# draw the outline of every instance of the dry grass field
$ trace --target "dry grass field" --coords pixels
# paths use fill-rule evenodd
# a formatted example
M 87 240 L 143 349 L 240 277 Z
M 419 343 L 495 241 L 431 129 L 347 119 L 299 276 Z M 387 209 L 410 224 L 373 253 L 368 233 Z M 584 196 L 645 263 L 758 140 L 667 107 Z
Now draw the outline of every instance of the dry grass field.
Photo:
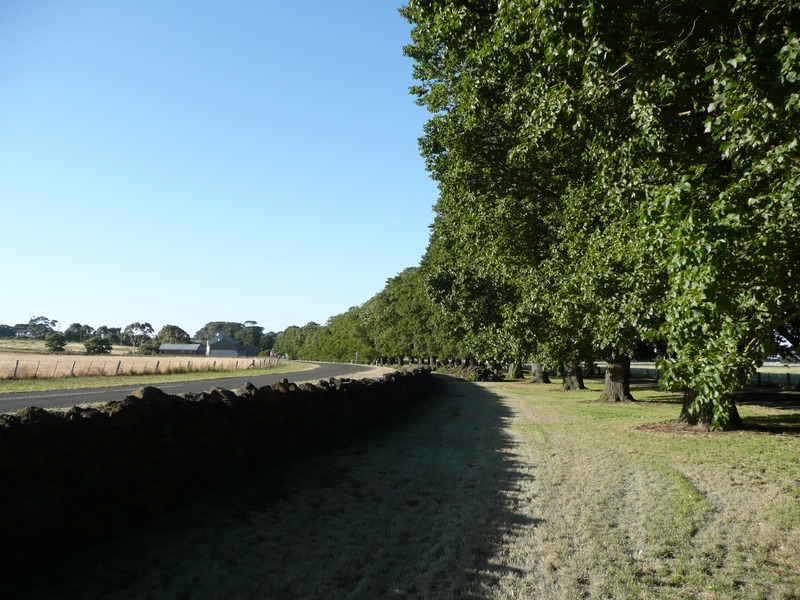
M 230 357 L 182 356 L 94 355 L 12 354 L 0 354 L 0 379 L 41 379 L 71 377 L 113 376 L 214 371 L 227 371 L 254 368 L 262 368 L 279 363 L 279 359 L 262 357 Z
M 677 430 L 664 425 L 679 413 L 673 396 L 654 390 L 634 390 L 641 403 L 614 405 L 596 403 L 600 383 L 587 382 L 592 391 L 561 393 L 554 386 L 535 386 L 519 382 L 476 384 L 447 379 L 443 393 L 411 407 L 404 417 L 337 452 L 297 460 L 257 475 L 237 487 L 215 491 L 194 506 L 159 521 L 146 529 L 76 557 L 58 569 L 1 593 L 21 598 L 336 599 L 387 598 L 496 599 L 655 598 L 798 598 L 800 593 L 800 420 L 799 397 L 788 408 L 740 407 L 750 431 L 711 434 Z
M 4 354 L 46 354 L 47 352 L 44 341 L 40 340 L 22 339 L 12 339 L 0 338 L 0 357 Z M 85 348 L 84 344 L 76 342 L 68 342 L 64 353 L 68 355 L 79 354 L 85 354 Z M 112 355 L 130 355 L 132 348 L 128 346 L 115 345 L 112 349 Z

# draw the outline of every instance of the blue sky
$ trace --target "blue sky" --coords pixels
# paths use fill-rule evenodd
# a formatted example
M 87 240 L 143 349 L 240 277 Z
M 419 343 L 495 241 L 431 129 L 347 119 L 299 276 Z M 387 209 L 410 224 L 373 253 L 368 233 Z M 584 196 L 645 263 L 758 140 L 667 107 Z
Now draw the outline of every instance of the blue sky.
M 59 320 L 64 328 L 73 322 L 122 327 L 134 321 L 179 325 L 192 334 L 209 320 L 255 320 L 269 331 L 326 319 L 370 298 L 401 270 L 418 263 L 426 245 L 437 192 L 418 153 L 417 140 L 429 115 L 408 96 L 412 62 L 401 55 L 411 28 L 396 11 L 402 0 L 355 0 L 337 3 L 322 0 L 149 2 L 3 0 L 0 6 L 0 205 L 2 217 L 0 322 L 13 325 L 41 315 Z

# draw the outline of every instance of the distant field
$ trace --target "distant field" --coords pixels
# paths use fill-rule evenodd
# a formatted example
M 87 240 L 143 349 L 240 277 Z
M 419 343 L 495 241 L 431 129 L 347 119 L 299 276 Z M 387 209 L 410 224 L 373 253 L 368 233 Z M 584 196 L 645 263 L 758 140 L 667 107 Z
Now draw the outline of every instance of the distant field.
M 181 381 L 190 381 L 237 377 L 241 377 L 245 371 L 241 370 L 218 370 L 163 373 L 156 374 L 152 372 L 114 377 L 106 376 L 72 377 L 64 377 L 40 379 L 0 379 L 0 394 L 18 392 L 47 391 L 92 388 L 103 388 L 115 385 L 155 385 L 163 383 Z M 295 373 L 315 369 L 317 365 L 306 363 L 301 363 L 290 361 L 280 361 L 266 366 L 245 369 L 247 377 L 252 377 L 282 373 Z
M 10 353 L 15 354 L 48 354 L 45 346 L 45 342 L 40 340 L 10 339 L 1 338 L 0 341 L 0 358 L 4 358 L 1 355 Z M 73 342 L 68 342 L 64 354 L 85 354 L 85 347 L 83 343 Z M 130 355 L 133 349 L 129 346 L 116 345 L 112 347 L 112 355 Z

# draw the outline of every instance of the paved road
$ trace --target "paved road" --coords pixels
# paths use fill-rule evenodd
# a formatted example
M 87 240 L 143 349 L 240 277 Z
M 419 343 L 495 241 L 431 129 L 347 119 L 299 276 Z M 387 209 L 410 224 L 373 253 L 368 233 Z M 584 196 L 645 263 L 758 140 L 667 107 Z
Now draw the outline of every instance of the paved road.
M 317 363 L 319 368 L 293 373 L 285 373 L 257 376 L 248 376 L 220 379 L 162 383 L 155 386 L 171 394 L 194 393 L 206 391 L 215 386 L 227 389 L 235 389 L 242 386 L 248 381 L 259 387 L 287 378 L 291 381 L 313 381 L 357 373 L 370 371 L 371 367 L 361 365 Z M 120 399 L 143 386 L 139 384 L 134 386 L 111 386 L 103 388 L 97 388 L 0 394 L 0 413 L 15 412 L 31 406 L 46 408 L 67 408 L 78 404 L 107 402 Z

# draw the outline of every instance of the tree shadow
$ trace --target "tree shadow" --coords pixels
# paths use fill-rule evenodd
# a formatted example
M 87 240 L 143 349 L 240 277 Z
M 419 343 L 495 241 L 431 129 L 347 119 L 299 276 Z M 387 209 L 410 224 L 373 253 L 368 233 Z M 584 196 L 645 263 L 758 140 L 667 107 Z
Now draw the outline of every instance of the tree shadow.
M 734 394 L 734 399 L 737 405 L 754 405 L 772 408 L 795 410 L 800 408 L 800 392 L 770 389 L 749 388 L 740 391 Z
M 783 435 L 800 436 L 800 414 L 781 414 L 779 415 L 768 415 L 746 416 L 742 418 L 744 426 L 744 430 Z
M 504 429 L 513 412 L 495 394 L 476 384 L 440 377 L 441 391 L 414 403 L 392 422 L 369 432 L 342 449 L 292 461 L 260 472 L 240 484 L 216 490 L 184 510 L 176 511 L 137 533 L 118 538 L 65 560 L 61 566 L 42 568 L 32 577 L 1 593 L 8 598 L 287 598 L 484 598 L 510 568 L 494 561 L 495 549 L 503 537 L 540 522 L 517 511 L 509 497 L 530 474 L 523 472 L 514 455 L 514 442 Z

